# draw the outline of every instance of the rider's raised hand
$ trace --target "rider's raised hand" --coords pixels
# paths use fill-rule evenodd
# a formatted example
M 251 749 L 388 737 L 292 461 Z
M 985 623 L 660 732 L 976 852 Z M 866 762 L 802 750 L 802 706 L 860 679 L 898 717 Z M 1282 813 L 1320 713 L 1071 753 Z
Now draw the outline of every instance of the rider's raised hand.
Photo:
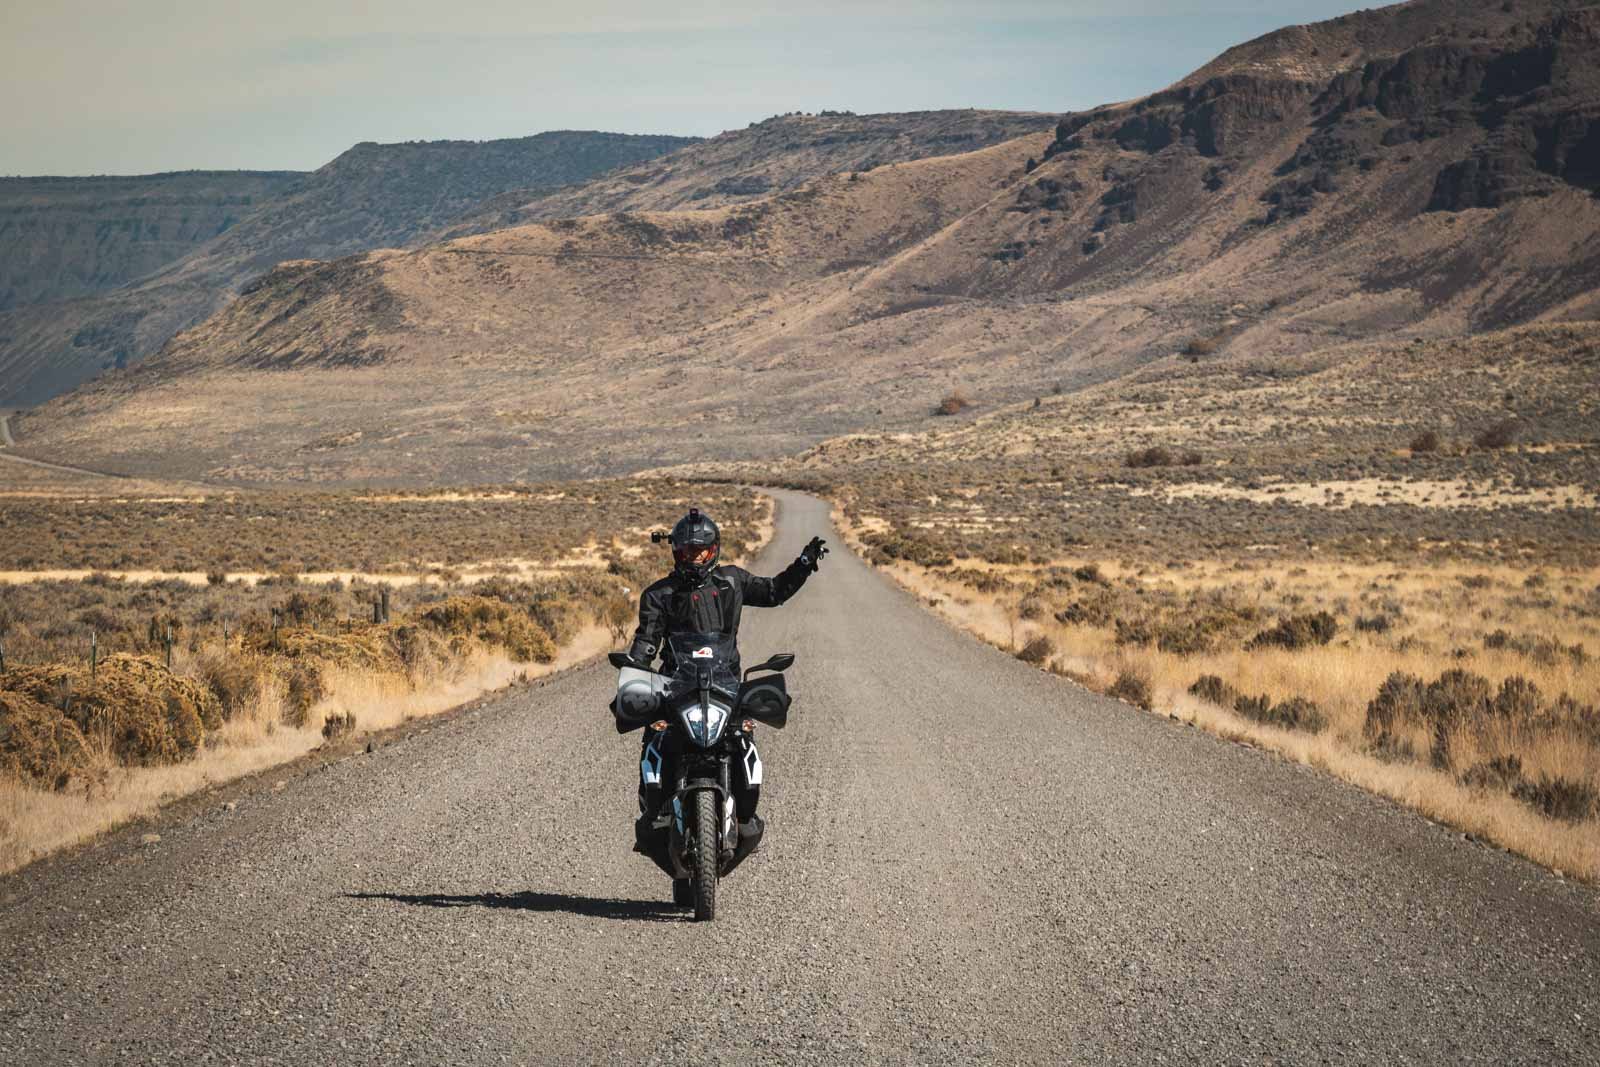
M 798 559 L 814 573 L 817 571 L 822 557 L 828 553 L 825 541 L 819 537 L 814 537 L 807 545 L 800 555 Z

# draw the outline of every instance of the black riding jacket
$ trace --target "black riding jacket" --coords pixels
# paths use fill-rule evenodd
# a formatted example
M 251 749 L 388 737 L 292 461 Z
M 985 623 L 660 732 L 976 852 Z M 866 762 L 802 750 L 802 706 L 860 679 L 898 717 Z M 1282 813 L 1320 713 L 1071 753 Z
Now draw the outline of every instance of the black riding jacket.
M 812 567 L 799 558 L 773 578 L 755 576 L 737 566 L 723 565 L 714 568 L 705 579 L 697 581 L 676 571 L 645 589 L 640 598 L 639 622 L 629 654 L 636 663 L 652 664 L 657 654 L 668 655 L 664 639 L 671 633 L 720 633 L 737 636 L 743 606 L 776 607 L 795 595 L 812 572 Z M 664 662 L 663 668 L 670 671 L 674 665 Z

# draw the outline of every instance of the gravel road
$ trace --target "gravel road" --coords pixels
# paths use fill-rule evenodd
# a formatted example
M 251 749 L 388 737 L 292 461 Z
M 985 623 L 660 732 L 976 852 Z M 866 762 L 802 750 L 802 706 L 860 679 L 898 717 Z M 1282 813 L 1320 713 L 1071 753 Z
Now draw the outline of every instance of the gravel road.
M 695 925 L 669 905 L 669 883 L 630 851 L 637 737 L 618 738 L 604 709 L 614 675 L 600 664 L 491 699 L 320 770 L 268 775 L 226 807 L 220 797 L 0 881 L 0 1059 L 7 1063 L 952 1063 L 1567 1063 L 1600 1062 L 1600 897 L 1325 777 L 1080 690 L 949 630 L 847 553 L 840 551 L 785 610 L 746 613 L 745 657 L 796 651 L 791 727 L 765 733 L 767 847 L 724 884 L 716 923 Z M 784 494 L 769 574 L 828 523 L 823 504 Z

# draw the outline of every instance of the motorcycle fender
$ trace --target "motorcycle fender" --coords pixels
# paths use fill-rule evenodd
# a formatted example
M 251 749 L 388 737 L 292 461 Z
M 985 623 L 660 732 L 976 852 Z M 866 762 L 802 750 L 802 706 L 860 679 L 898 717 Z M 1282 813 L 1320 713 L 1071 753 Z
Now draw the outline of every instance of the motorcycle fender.
M 733 799 L 717 780 L 707 777 L 697 777 L 683 784 L 683 788 L 672 794 L 672 845 L 668 850 L 675 868 L 675 878 L 690 878 L 690 870 L 682 859 L 688 839 L 688 801 L 696 793 L 710 790 L 717 798 L 717 806 L 727 813 L 733 813 Z M 726 828 L 723 832 L 723 840 L 734 840 L 726 837 Z
M 715 795 L 720 809 L 732 811 L 733 799 L 719 781 L 711 779 L 694 779 L 685 782 L 671 800 L 673 823 L 673 852 L 675 863 L 681 854 L 687 834 L 687 809 L 686 801 L 700 791 L 712 791 Z

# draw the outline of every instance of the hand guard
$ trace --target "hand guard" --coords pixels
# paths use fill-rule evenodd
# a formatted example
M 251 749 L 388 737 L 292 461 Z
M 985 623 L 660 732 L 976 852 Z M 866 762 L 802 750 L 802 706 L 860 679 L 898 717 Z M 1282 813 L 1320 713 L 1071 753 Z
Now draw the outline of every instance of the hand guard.
M 822 557 L 828 553 L 825 541 L 819 537 L 814 537 L 807 545 L 798 558 L 800 562 L 809 568 L 812 573 L 817 572 Z

